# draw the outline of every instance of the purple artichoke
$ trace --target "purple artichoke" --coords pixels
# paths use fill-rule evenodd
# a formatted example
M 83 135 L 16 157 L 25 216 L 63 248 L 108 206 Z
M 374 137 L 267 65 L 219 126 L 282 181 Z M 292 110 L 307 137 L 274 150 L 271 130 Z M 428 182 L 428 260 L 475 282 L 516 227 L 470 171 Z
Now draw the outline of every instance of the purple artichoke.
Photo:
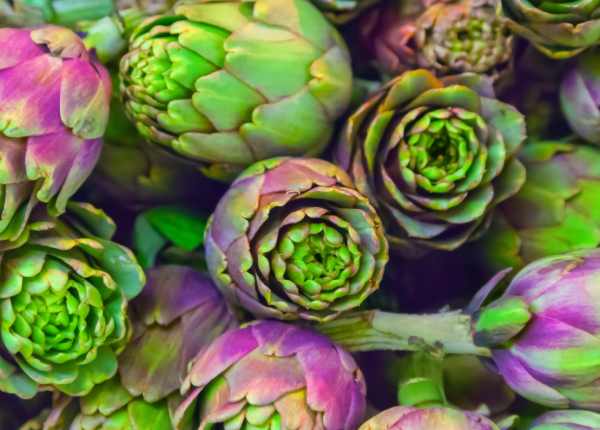
M 364 423 L 359 430 L 451 430 L 455 429 L 466 430 L 499 430 L 498 426 L 489 419 L 475 413 L 465 411 L 461 411 L 443 407 L 437 407 L 421 409 L 403 406 L 399 406 L 384 411 Z
M 0 43 L 3 48 L 0 52 L 0 189 L 3 203 L 2 216 L 0 220 L 0 240 L 16 241 L 23 232 L 32 209 L 38 200 L 47 203 L 48 212 L 54 217 L 64 212 L 67 200 L 74 194 L 92 170 L 100 153 L 102 137 L 108 118 L 111 83 L 107 71 L 88 54 L 82 41 L 73 31 L 61 27 L 47 26 L 42 28 L 21 30 L 6 28 L 0 29 Z
M 322 160 L 294 158 L 275 158 L 254 164 L 237 179 L 218 204 L 210 222 L 206 239 L 206 252 L 211 275 L 228 300 L 252 312 L 255 316 L 288 320 L 300 318 L 322 321 L 333 319 L 342 311 L 356 307 L 370 294 L 378 288 L 388 256 L 388 246 L 379 217 L 366 198 L 357 192 L 346 173 L 332 164 Z
M 200 429 L 210 428 L 213 423 L 226 423 L 227 430 L 238 430 L 244 426 L 296 429 L 356 430 L 364 418 L 366 386 L 361 372 L 351 355 L 334 344 L 326 337 L 307 327 L 290 325 L 280 322 L 270 321 L 260 323 L 224 334 L 199 355 L 189 374 L 182 384 L 182 393 L 187 392 L 193 385 L 194 390 L 177 411 L 176 420 L 183 417 L 189 405 L 201 394 Z
M 552 411 L 544 414 L 532 423 L 528 430 L 597 430 L 600 426 L 600 414 L 588 411 L 572 410 L 568 410 L 564 411 Z

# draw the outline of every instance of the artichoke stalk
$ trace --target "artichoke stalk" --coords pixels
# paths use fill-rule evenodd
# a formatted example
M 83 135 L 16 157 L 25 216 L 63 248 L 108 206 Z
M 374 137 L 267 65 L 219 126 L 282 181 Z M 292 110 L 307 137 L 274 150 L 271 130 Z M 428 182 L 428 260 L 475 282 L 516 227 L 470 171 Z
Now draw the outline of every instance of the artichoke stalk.
M 275 158 L 252 165 L 236 180 L 218 204 L 209 222 L 205 244 L 209 270 L 217 285 L 230 302 L 251 312 L 257 317 L 290 320 L 299 318 L 320 321 L 333 319 L 343 311 L 357 307 L 378 288 L 388 256 L 388 246 L 379 217 L 366 198 L 357 192 L 349 178 L 341 169 L 323 160 L 294 158 Z
M 422 253 L 428 248 L 452 250 L 484 233 L 490 221 L 495 206 L 517 192 L 525 180 L 525 169 L 515 155 L 525 137 L 524 117 L 512 107 L 496 100 L 489 80 L 477 74 L 467 74 L 437 79 L 428 71 L 418 70 L 405 73 L 390 82 L 375 96 L 351 116 L 337 148 L 337 162 L 355 181 L 360 192 L 366 195 L 382 216 L 390 244 L 406 254 Z
M 332 136 L 334 121 L 342 115 L 348 106 L 352 90 L 352 78 L 349 55 L 341 37 L 317 9 L 306 0 L 260 0 L 256 2 L 225 3 L 185 0 L 174 8 L 174 15 L 157 16 L 147 20 L 134 31 L 129 53 L 121 60 L 121 91 L 130 118 L 147 139 L 174 153 L 196 162 L 208 176 L 230 181 L 244 169 L 255 162 L 276 156 L 318 156 Z

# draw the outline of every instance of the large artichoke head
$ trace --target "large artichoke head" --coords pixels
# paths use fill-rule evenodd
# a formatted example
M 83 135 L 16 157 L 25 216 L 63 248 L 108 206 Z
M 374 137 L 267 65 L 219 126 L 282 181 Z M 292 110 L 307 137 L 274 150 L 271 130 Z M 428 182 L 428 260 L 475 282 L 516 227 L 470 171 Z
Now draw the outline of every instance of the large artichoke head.
M 502 0 L 502 8 L 507 20 L 507 26 L 515 33 L 529 40 L 536 48 L 549 57 L 557 59 L 566 59 L 578 54 L 587 48 L 598 43 L 600 36 L 600 25 L 599 6 L 596 2 L 564 1 L 549 2 L 542 0 Z
M 248 169 L 236 180 L 217 206 L 208 229 L 205 244 L 209 269 L 215 282 L 231 303 L 235 303 L 259 317 L 288 320 L 300 318 L 321 321 L 333 319 L 343 311 L 354 308 L 378 288 L 388 256 L 388 243 L 384 235 L 380 219 L 366 198 L 357 192 L 347 174 L 332 164 L 319 159 L 276 158 L 257 163 Z
M 600 428 L 600 414 L 588 411 L 578 410 L 564 410 L 560 411 L 553 411 L 545 413 L 533 422 L 529 429 L 530 430 L 570 430 L 574 429 L 581 430 L 592 430 Z
M 498 430 L 499 428 L 494 422 L 487 418 L 472 412 L 458 410 L 442 407 L 435 407 L 420 409 L 402 406 L 398 406 L 384 411 L 364 423 L 359 430 L 450 430 L 458 429 L 465 430 Z
M 352 77 L 347 49 L 339 34 L 315 7 L 306 0 L 259 0 L 255 2 L 222 2 L 185 0 L 174 8 L 174 15 L 154 17 L 141 24 L 133 35 L 129 53 L 121 61 L 121 91 L 126 102 L 127 112 L 141 133 L 149 139 L 199 163 L 208 176 L 224 179 L 232 178 L 254 162 L 276 156 L 316 156 L 322 151 L 332 135 L 334 121 L 345 111 L 351 95 Z
M 356 430 L 364 419 L 366 386 L 361 372 L 351 355 L 334 344 L 330 339 L 308 327 L 288 325 L 281 322 L 268 321 L 225 333 L 200 354 L 182 385 L 182 394 L 193 388 L 192 393 L 177 410 L 176 418 L 180 418 L 188 409 L 190 403 L 199 396 L 201 429 L 209 429 L 216 424 L 222 424 L 228 429 L 235 430 L 258 427 L 279 430 L 293 429 Z
M 86 394 L 97 384 L 112 377 L 117 370 L 116 354 L 121 351 L 131 332 L 126 313 L 128 300 L 138 295 L 146 279 L 130 250 L 107 240 L 114 231 L 114 223 L 101 212 L 82 204 L 70 204 L 72 211 L 81 219 L 72 224 L 65 220 L 34 214 L 35 222 L 29 231 L 27 241 L 16 249 L 2 249 L 0 271 L 0 306 L 1 322 L 0 365 L 0 389 L 26 397 L 34 396 L 38 384 L 53 386 L 70 395 L 79 396 Z M 97 223 L 97 232 L 103 232 L 103 238 L 89 235 L 84 237 L 74 226 L 84 223 Z
M 491 354 L 499 372 L 513 389 L 524 397 L 537 403 L 554 408 L 577 408 L 600 411 L 600 281 L 600 249 L 587 249 L 541 259 L 527 266 L 515 277 L 502 297 L 473 314 L 475 345 L 492 348 Z
M 373 98 L 362 106 L 350 119 L 337 149 L 337 161 L 355 180 L 358 188 L 378 209 L 386 224 L 386 232 L 392 245 L 411 254 L 425 247 L 452 250 L 485 231 L 495 205 L 517 192 L 525 180 L 525 169 L 514 156 L 525 137 L 524 118 L 514 108 L 496 100 L 488 79 L 479 75 L 467 74 L 437 79 L 428 71 L 419 70 L 405 73 L 388 84 Z
M 0 241 L 17 241 L 25 232 L 28 219 L 32 209 L 38 201 L 45 202 L 50 215 L 55 216 L 65 211 L 67 201 L 77 190 L 93 169 L 100 152 L 103 134 L 108 118 L 111 84 L 107 71 L 88 54 L 81 39 L 72 31 L 61 27 L 47 26 L 42 28 L 21 30 L 5 28 L 0 29 L 1 50 L 0 55 L 0 201 L 3 207 L 0 222 Z

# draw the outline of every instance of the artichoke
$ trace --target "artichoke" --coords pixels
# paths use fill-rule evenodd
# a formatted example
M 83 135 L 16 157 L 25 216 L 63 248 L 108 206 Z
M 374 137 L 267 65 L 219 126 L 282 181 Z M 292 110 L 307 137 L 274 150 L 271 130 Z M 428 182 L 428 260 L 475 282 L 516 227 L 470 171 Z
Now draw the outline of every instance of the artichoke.
M 115 229 L 114 223 L 101 212 L 88 205 L 69 203 L 71 215 L 68 219 L 47 217 L 41 209 L 32 214 L 33 223 L 26 231 L 26 242 L 17 248 L 10 248 L 6 241 L 1 249 L 0 284 L 1 340 L 0 345 L 0 390 L 27 398 L 35 395 L 39 384 L 52 386 L 75 397 L 87 394 L 95 385 L 112 377 L 117 370 L 116 356 L 130 337 L 131 332 L 126 313 L 128 301 L 140 293 L 145 278 L 132 253 L 128 249 L 109 241 Z
M 374 97 L 351 116 L 337 148 L 337 162 L 355 181 L 360 192 L 366 195 L 382 216 L 391 245 L 408 254 L 421 253 L 427 248 L 452 250 L 484 233 L 495 206 L 517 192 L 525 180 L 525 170 L 515 155 L 525 137 L 524 117 L 512 107 L 496 100 L 488 79 L 479 75 L 467 74 L 437 79 L 428 71 L 418 70 L 405 73 L 390 82 Z
M 359 194 L 346 174 L 333 164 L 318 159 L 275 158 L 254 164 L 240 175 L 220 201 L 211 219 L 205 243 L 210 273 L 229 302 L 239 305 L 259 317 L 289 320 L 300 318 L 321 321 L 333 319 L 343 311 L 357 306 L 370 294 L 378 288 L 388 256 L 388 244 L 379 218 L 365 197 Z
M 535 421 L 533 423 L 529 428 L 529 430 L 592 430 L 600 428 L 600 414 L 588 411 L 567 410 L 565 411 L 554 411 L 545 413 Z
M 564 253 L 570 251 L 597 247 L 600 243 L 600 219 L 597 209 L 600 205 L 600 150 L 593 146 L 554 141 L 546 142 L 530 141 L 524 147 L 519 156 L 527 170 L 527 180 L 519 192 L 499 206 L 488 234 L 480 241 L 474 245 L 480 256 L 480 266 L 494 272 L 509 267 L 519 269 L 540 258 Z
M 596 50 L 588 50 L 587 52 L 577 57 L 573 66 L 563 77 L 560 88 L 560 99 L 562 111 L 574 132 L 579 136 L 591 143 L 600 144 L 600 98 L 598 94 L 600 87 L 600 52 Z
M 181 419 L 192 401 L 200 394 L 200 430 L 222 423 L 232 430 L 246 428 L 356 430 L 364 418 L 366 388 L 364 379 L 352 356 L 334 344 L 327 338 L 307 327 L 287 325 L 281 322 L 267 321 L 224 334 L 199 355 L 189 374 L 182 384 L 182 393 L 187 392 L 193 385 L 194 390 L 176 412 L 176 418 Z
M 500 15 L 496 0 L 471 0 L 449 1 L 414 0 L 394 0 L 382 4 L 372 9 L 359 23 L 359 30 L 365 46 L 376 67 L 384 77 L 391 78 L 409 70 L 424 69 L 434 72 L 438 76 L 468 72 L 494 74 L 501 65 L 507 62 L 512 50 L 512 36 L 506 27 L 504 19 Z
M 0 29 L 0 38 L 3 48 L 0 59 L 0 193 L 2 204 L 2 215 L 0 219 L 0 241 L 19 241 L 26 232 L 26 225 L 32 209 L 38 201 L 45 202 L 50 215 L 55 216 L 65 211 L 67 201 L 81 185 L 93 168 L 100 153 L 103 133 L 107 123 L 111 85 L 107 71 L 90 57 L 78 36 L 69 29 L 53 26 L 47 26 L 36 29 L 19 30 L 6 28 Z
M 88 0 L 84 1 L 78 0 L 0 0 L 0 27 L 14 27 L 18 28 L 40 26 L 46 24 L 53 24 L 72 28 L 76 25 L 78 21 L 87 20 L 97 20 L 107 15 L 113 10 L 114 6 L 112 0 Z
M 600 35 L 600 20 L 598 15 L 599 9 L 595 2 L 565 1 L 548 2 L 537 0 L 530 1 L 512 0 L 501 0 L 503 12 L 506 18 L 508 28 L 517 34 L 527 39 L 540 51 L 551 58 L 560 59 L 566 59 L 578 54 L 587 48 L 598 43 Z
M 140 25 L 134 33 L 129 52 L 121 61 L 121 91 L 130 118 L 146 138 L 198 163 L 207 175 L 219 179 L 231 179 L 254 162 L 277 156 L 316 156 L 323 150 L 332 135 L 333 123 L 345 110 L 348 105 L 352 89 L 352 77 L 347 49 L 340 36 L 315 7 L 306 0 L 260 0 L 256 2 L 223 3 L 186 0 L 176 7 L 173 15 L 150 18 Z
M 452 430 L 456 429 L 465 430 L 499 430 L 499 427 L 487 418 L 472 412 L 461 411 L 443 407 L 436 407 L 421 409 L 403 406 L 399 406 L 383 411 L 363 424 L 359 430 L 387 430 L 391 428 L 405 430 L 420 430 L 424 429 L 447 430 Z

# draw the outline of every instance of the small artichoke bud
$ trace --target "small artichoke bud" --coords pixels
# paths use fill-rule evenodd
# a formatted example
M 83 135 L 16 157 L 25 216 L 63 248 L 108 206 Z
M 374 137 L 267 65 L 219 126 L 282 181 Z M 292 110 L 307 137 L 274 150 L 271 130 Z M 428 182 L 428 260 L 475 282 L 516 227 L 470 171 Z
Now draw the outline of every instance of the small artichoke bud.
M 531 314 L 528 309 L 529 304 L 519 297 L 502 298 L 488 306 L 476 312 L 473 316 L 473 322 L 475 330 L 474 337 L 474 341 L 475 345 L 488 348 L 500 345 L 520 332 L 531 318 Z

